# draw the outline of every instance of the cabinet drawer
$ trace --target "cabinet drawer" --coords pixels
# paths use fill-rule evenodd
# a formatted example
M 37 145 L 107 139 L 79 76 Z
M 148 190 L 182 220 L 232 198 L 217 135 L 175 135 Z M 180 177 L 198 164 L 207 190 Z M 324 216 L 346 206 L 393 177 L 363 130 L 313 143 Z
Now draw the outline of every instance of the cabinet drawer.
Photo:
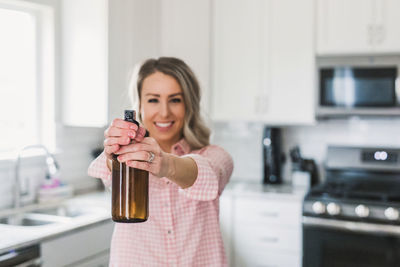
M 301 267 L 301 253 L 289 253 L 271 250 L 262 252 L 241 252 L 235 254 L 235 267 L 294 267 Z
M 236 223 L 242 222 L 246 223 L 267 224 L 275 224 L 280 226 L 284 225 L 291 226 L 299 226 L 301 223 L 301 201 L 281 201 L 261 199 L 247 198 L 237 198 L 235 201 L 234 219 Z
M 234 240 L 235 252 L 248 250 L 253 251 L 259 251 L 280 250 L 291 251 L 296 252 L 301 251 L 302 234 L 300 225 L 294 228 L 282 228 L 278 227 L 258 226 L 249 227 L 248 225 L 239 225 L 234 226 Z

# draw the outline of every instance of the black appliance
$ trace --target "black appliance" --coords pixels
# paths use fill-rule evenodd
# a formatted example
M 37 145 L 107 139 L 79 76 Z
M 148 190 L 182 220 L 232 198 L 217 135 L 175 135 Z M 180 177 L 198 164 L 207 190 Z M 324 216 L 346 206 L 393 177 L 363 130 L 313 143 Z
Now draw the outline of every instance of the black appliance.
M 24 247 L 11 250 L 0 254 L 0 266 L 3 267 L 32 267 L 41 266 L 40 251 L 39 245 L 31 245 L 33 246 Z
M 282 179 L 281 174 L 282 168 L 285 158 L 282 152 L 282 132 L 280 128 L 264 127 L 263 136 L 263 165 L 264 173 L 263 182 L 265 184 L 282 184 Z
M 325 167 L 326 181 L 310 189 L 304 198 L 303 211 L 303 267 L 389 267 L 400 266 L 400 149 L 389 148 L 347 147 L 331 146 L 328 149 Z

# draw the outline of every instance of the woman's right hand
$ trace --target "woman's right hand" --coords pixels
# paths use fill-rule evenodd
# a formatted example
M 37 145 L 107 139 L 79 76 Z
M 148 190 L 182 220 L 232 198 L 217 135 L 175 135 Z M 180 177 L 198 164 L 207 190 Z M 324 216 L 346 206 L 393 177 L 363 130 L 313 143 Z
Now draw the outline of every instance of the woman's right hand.
M 111 124 L 104 132 L 104 138 L 105 136 L 104 145 L 104 153 L 108 159 L 112 159 L 112 154 L 118 151 L 121 146 L 125 145 L 130 144 L 132 140 L 138 141 L 138 142 L 142 141 L 145 135 L 146 131 L 144 127 L 139 127 L 134 123 L 126 121 L 118 118 L 113 120 Z

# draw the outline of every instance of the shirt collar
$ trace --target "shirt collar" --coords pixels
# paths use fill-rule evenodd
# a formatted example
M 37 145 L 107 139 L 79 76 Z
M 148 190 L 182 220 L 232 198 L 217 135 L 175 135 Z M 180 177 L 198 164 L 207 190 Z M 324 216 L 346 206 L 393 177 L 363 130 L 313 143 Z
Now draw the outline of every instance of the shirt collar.
M 181 139 L 181 140 L 176 143 L 176 144 L 172 146 L 171 151 L 171 153 L 176 155 L 181 156 L 189 153 L 191 150 L 190 146 L 184 138 Z

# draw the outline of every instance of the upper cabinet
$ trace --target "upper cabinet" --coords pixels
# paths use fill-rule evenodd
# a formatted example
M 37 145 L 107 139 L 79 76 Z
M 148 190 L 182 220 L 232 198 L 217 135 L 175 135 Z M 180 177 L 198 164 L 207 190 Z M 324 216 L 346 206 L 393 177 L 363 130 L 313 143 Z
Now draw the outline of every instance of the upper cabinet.
M 202 98 L 201 102 L 202 108 L 208 113 L 210 109 L 209 99 L 210 77 L 210 49 L 211 1 L 165 0 L 159 1 L 160 9 L 159 23 L 160 27 L 159 52 L 161 56 L 172 56 L 177 57 L 185 61 L 193 70 L 199 81 L 202 91 Z
M 400 24 L 400 1 L 396 0 L 317 0 L 317 52 L 319 55 L 352 54 L 375 54 L 396 53 L 400 53 L 400 32 L 398 28 Z
M 63 91 L 61 96 L 62 106 L 62 120 L 63 124 L 73 126 L 82 126 L 99 127 L 104 126 L 107 122 L 107 81 L 108 67 L 107 44 L 108 35 L 107 30 L 107 21 L 108 15 L 107 0 L 61 0 L 61 73 L 62 87 Z
M 212 86 L 211 98 L 212 106 L 212 116 L 214 120 L 254 120 L 272 124 L 307 124 L 314 122 L 313 101 L 314 75 L 315 71 L 313 37 L 313 0 L 298 1 L 282 0 L 215 0 L 213 4 L 213 15 Z

